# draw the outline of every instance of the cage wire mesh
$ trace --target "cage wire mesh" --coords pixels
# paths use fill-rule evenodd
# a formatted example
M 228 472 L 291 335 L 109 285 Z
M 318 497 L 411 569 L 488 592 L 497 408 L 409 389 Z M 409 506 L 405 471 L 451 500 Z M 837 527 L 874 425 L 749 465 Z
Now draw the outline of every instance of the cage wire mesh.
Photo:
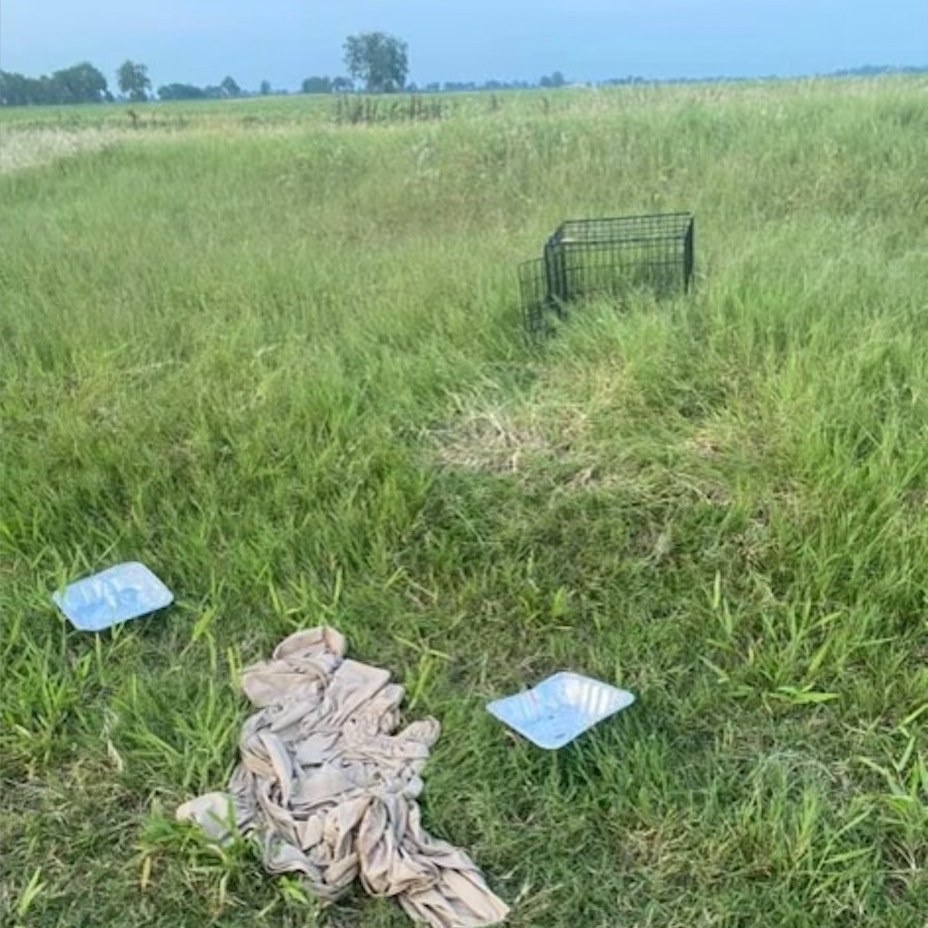
M 520 293 L 527 328 L 532 333 L 540 333 L 550 328 L 551 315 L 564 317 L 568 302 L 604 296 L 621 301 L 636 291 L 646 289 L 661 297 L 688 291 L 692 283 L 694 260 L 694 218 L 689 212 L 653 215 L 564 221 L 546 241 L 542 258 L 522 263 L 519 268 Z

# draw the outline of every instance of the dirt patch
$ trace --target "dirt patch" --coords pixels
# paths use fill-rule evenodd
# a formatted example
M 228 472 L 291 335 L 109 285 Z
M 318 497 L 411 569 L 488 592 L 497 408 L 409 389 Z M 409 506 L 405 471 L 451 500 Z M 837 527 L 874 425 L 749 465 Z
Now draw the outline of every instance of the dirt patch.
M 550 456 L 564 450 L 552 443 L 539 422 L 516 417 L 501 410 L 488 410 L 469 414 L 445 429 L 433 431 L 430 437 L 439 463 L 450 468 L 495 473 L 519 473 L 524 471 L 526 463 L 533 458 Z
M 610 473 L 590 442 L 588 416 L 576 409 L 509 409 L 498 407 L 465 413 L 447 427 L 430 431 L 428 439 L 434 459 L 441 467 L 475 473 L 514 475 L 524 482 L 542 480 L 569 492 L 600 489 L 619 483 L 618 477 Z

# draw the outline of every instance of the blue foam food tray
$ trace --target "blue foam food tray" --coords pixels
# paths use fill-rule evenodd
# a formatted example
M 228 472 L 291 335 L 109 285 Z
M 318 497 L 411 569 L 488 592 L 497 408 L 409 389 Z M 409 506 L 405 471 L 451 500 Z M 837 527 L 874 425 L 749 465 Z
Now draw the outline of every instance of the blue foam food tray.
M 173 595 L 156 575 L 141 563 L 127 562 L 74 582 L 52 596 L 54 602 L 77 629 L 85 631 L 99 631 L 142 616 L 167 606 L 173 601 Z
M 491 714 L 539 747 L 552 750 L 562 747 L 602 720 L 630 706 L 636 700 L 633 694 L 589 677 L 569 672 L 559 672 L 545 679 L 530 690 L 491 702 L 486 707 Z

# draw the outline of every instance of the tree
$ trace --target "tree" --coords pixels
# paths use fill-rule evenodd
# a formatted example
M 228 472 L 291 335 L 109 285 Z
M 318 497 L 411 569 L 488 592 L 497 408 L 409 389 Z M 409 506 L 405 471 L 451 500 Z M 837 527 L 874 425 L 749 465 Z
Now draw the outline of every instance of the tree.
M 206 97 L 205 91 L 201 88 L 194 85 L 179 83 L 174 83 L 157 88 L 157 94 L 161 101 L 202 99 Z
M 105 100 L 108 94 L 106 78 L 100 71 L 86 61 L 71 67 L 54 72 L 51 78 L 56 102 L 65 103 L 80 103 L 101 102 Z
M 302 93 L 309 94 L 327 94 L 332 92 L 333 86 L 333 82 L 327 77 L 320 77 L 314 76 L 306 78 L 302 83 L 301 88 Z
M 55 72 L 50 76 L 44 75 L 38 78 L 32 78 L 16 73 L 0 71 L 0 105 L 7 106 L 90 103 L 111 100 L 104 75 L 89 63 L 84 62 Z
M 388 93 L 403 89 L 408 71 L 408 47 L 406 43 L 395 37 L 382 32 L 372 32 L 349 36 L 344 42 L 344 61 L 349 74 L 354 78 L 363 82 L 368 93 Z
M 29 79 L 23 75 L 15 72 L 5 72 L 0 69 L 0 106 L 18 106 L 27 105 L 29 101 Z
M 221 91 L 224 97 L 233 98 L 241 96 L 242 92 L 241 89 L 235 80 L 230 76 L 226 76 L 219 85 Z
M 332 92 L 336 93 L 345 92 L 351 92 L 354 88 L 353 81 L 349 78 L 342 76 L 333 78 L 332 83 Z
M 271 94 L 272 90 L 271 85 L 269 81 L 265 79 L 261 81 L 260 87 L 259 91 L 260 95 L 266 96 Z
M 540 79 L 539 84 L 542 88 L 557 88 L 565 86 L 566 79 L 561 71 L 555 71 L 550 76 L 546 75 Z
M 133 102 L 142 102 L 148 99 L 148 92 L 151 88 L 151 82 L 147 73 L 147 66 L 127 60 L 117 70 L 118 85 L 121 92 L 128 95 Z

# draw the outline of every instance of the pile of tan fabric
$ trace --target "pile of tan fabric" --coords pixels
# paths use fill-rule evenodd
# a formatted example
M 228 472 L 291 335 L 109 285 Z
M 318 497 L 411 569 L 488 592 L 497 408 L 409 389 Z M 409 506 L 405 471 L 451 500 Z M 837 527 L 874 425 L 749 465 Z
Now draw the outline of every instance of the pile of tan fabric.
M 487 887 L 477 867 L 463 851 L 431 837 L 422 829 L 417 798 L 424 787 L 419 774 L 440 731 L 435 719 L 418 720 L 395 735 L 404 689 L 389 682 L 389 672 L 345 658 L 345 640 L 337 631 L 322 627 L 293 634 L 278 645 L 271 659 L 243 671 L 243 690 L 258 711 L 245 722 L 240 743 L 241 760 L 232 776 L 227 793 L 209 793 L 178 808 L 177 819 L 197 822 L 214 841 L 228 841 L 235 830 L 260 842 L 267 871 L 303 873 L 315 895 L 333 901 L 358 877 L 369 894 L 395 897 L 412 918 L 438 928 L 479 928 L 501 922 L 509 910 Z

